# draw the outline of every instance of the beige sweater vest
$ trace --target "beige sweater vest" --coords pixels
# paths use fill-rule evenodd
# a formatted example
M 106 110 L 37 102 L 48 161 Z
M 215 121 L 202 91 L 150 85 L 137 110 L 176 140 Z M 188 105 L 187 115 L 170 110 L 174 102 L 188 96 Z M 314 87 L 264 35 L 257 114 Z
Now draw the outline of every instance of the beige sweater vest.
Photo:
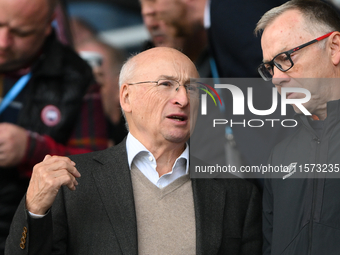
M 196 235 L 195 218 L 192 187 L 189 175 L 183 176 L 161 189 L 156 186 L 148 180 L 140 170 L 133 164 L 131 171 L 133 190 L 135 203 L 137 223 L 138 243 L 138 255 L 169 255 L 174 254 L 178 255 L 183 254 L 187 255 L 196 254 Z

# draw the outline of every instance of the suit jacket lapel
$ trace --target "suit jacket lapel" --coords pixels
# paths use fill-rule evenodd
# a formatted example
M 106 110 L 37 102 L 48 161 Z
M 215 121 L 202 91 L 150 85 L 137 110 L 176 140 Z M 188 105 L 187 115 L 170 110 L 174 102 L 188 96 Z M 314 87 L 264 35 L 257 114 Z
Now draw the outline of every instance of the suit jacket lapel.
M 98 161 L 103 166 L 99 169 L 93 172 L 93 176 L 100 195 L 101 199 L 105 206 L 109 218 L 123 253 L 129 255 L 138 253 L 137 236 L 137 230 L 136 217 L 130 171 L 128 167 L 126 148 L 125 142 L 124 142 L 110 149 L 95 157 L 94 160 Z
M 193 193 L 195 209 L 196 225 L 196 249 L 197 255 L 210 254 L 217 254 L 220 246 L 223 228 L 223 215 L 225 203 L 225 190 L 222 185 L 218 181 L 211 179 L 192 179 Z

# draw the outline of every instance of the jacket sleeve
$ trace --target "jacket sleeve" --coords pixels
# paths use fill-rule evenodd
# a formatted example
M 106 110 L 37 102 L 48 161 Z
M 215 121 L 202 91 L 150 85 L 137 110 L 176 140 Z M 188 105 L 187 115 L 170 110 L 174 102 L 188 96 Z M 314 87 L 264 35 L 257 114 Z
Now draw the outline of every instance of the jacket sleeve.
M 6 241 L 5 251 L 5 255 L 67 255 L 67 250 L 68 230 L 67 219 L 64 201 L 64 189 L 69 189 L 63 185 L 59 190 L 54 202 L 50 209 L 44 217 L 36 219 L 31 217 L 25 205 L 26 200 L 26 196 L 24 196 L 16 212 L 12 222 L 9 235 Z
M 34 132 L 28 131 L 28 143 L 26 153 L 18 168 L 20 172 L 23 176 L 30 177 L 34 165 L 42 161 L 46 154 L 64 156 L 86 153 L 94 151 L 106 149 L 108 146 L 108 135 L 106 118 L 105 118 L 102 107 L 102 102 L 98 91 L 91 91 L 86 94 L 83 101 L 82 109 L 77 122 L 76 123 L 72 135 L 66 144 L 57 143 L 52 137 Z
M 35 219 L 31 218 L 25 206 L 26 195 L 20 203 L 15 215 L 13 219 L 9 235 L 6 242 L 5 255 L 31 255 L 35 254 L 44 255 L 50 255 L 52 252 L 52 246 L 53 232 L 52 219 L 51 212 L 48 212 L 44 217 L 39 219 Z
M 244 223 L 242 241 L 242 245 L 240 254 L 245 255 L 253 254 L 254 255 L 258 254 L 259 255 L 261 254 L 262 241 L 261 228 L 261 198 L 257 189 L 253 184 L 252 188 L 249 201 Z

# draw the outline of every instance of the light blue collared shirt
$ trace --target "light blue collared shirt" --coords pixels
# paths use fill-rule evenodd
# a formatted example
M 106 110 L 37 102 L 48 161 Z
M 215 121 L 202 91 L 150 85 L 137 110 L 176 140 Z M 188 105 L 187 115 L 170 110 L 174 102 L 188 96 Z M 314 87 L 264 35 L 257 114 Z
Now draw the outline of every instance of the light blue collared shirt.
M 177 158 L 172 168 L 171 172 L 167 173 L 160 177 L 156 170 L 157 164 L 155 159 L 151 152 L 146 149 L 144 145 L 137 140 L 130 132 L 127 137 L 126 144 L 127 154 L 130 171 L 133 163 L 150 181 L 158 187 L 162 188 L 166 186 L 182 176 L 188 174 L 189 170 L 189 147 L 186 143 L 186 147 L 182 154 Z

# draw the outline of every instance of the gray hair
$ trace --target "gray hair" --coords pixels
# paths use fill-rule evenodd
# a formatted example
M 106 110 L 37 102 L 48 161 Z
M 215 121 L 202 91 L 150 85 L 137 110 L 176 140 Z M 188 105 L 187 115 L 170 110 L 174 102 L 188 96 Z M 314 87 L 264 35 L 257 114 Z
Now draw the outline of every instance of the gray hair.
M 136 67 L 136 63 L 134 59 L 134 57 L 138 54 L 133 54 L 126 60 L 122 67 L 120 71 L 119 80 L 119 89 L 125 83 L 126 83 L 132 78 Z M 125 113 L 124 112 L 121 108 L 122 114 L 124 116 L 126 129 L 129 131 L 128 123 L 126 117 Z
M 125 83 L 129 81 L 132 77 L 136 67 L 136 62 L 134 61 L 134 57 L 138 54 L 133 54 L 128 58 L 122 66 L 119 77 L 119 87 L 120 87 Z
M 304 29 L 316 36 L 320 36 L 325 33 L 333 31 L 340 31 L 340 19 L 336 11 L 331 7 L 327 4 L 319 0 L 292 0 L 285 3 L 266 12 L 261 18 L 258 22 L 254 32 L 257 35 L 262 33 L 268 25 L 269 25 L 279 16 L 285 12 L 291 10 L 296 10 L 300 11 L 303 16 L 305 22 Z

